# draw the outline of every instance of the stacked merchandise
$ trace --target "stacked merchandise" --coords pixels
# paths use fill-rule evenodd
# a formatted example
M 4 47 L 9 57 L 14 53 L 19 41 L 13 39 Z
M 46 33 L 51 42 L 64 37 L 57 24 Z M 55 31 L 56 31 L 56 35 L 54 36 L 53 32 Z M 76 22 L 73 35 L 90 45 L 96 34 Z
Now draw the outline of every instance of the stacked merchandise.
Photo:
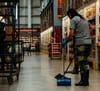
M 59 43 L 52 43 L 51 46 L 50 55 L 51 53 L 51 59 L 61 59 L 61 44 Z
M 16 51 L 16 45 L 17 44 L 19 44 L 18 33 L 16 30 L 16 9 L 17 7 L 15 6 L 19 4 L 18 0 L 0 0 L 0 77 L 7 77 L 9 85 L 10 84 L 12 84 L 14 80 L 13 77 L 14 76 L 16 76 L 17 80 L 19 79 L 20 63 L 21 62 L 17 61 L 21 59 L 16 60 L 18 59 L 15 57 L 20 57 L 20 56 L 17 56 L 16 55 L 18 52 L 18 55 L 19 55 L 19 51 L 21 49 L 18 49 L 18 51 Z M 18 48 L 20 47 L 17 46 Z M 18 22 L 19 24 L 19 21 Z

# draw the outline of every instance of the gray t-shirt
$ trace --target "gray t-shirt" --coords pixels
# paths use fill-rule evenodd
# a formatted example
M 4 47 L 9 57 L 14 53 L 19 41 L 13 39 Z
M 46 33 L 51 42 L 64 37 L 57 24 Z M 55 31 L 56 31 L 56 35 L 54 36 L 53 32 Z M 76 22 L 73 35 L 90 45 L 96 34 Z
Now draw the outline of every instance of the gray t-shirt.
M 70 28 L 74 29 L 75 31 L 75 45 L 80 45 L 87 44 L 91 44 L 91 41 L 90 34 L 88 21 L 84 20 L 86 19 L 82 19 L 78 16 L 74 16 L 76 17 L 73 17 L 70 24 Z

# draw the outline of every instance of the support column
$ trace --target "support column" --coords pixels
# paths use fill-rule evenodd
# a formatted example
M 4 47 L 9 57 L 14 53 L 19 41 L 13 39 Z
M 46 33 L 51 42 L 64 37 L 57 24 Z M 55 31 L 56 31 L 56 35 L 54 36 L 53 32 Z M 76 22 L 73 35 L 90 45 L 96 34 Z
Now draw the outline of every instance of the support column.
M 31 28 L 31 0 L 28 0 L 28 28 Z
M 100 28 L 99 24 L 100 26 L 99 22 L 99 18 L 100 14 L 99 11 L 99 7 L 100 1 L 98 0 L 96 2 L 96 52 L 95 50 L 96 54 L 96 68 L 98 71 L 99 67 L 99 62 L 100 60 L 97 58 L 99 57 L 98 52 L 98 47 L 97 46 L 99 34 L 99 28 Z

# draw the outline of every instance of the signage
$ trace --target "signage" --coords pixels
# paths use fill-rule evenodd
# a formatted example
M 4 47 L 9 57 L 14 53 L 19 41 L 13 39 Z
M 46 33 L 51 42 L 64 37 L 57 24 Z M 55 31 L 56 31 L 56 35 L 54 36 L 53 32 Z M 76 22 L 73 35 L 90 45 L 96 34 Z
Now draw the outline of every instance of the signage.
M 62 17 L 62 0 L 58 0 L 58 11 L 57 15 L 59 18 Z

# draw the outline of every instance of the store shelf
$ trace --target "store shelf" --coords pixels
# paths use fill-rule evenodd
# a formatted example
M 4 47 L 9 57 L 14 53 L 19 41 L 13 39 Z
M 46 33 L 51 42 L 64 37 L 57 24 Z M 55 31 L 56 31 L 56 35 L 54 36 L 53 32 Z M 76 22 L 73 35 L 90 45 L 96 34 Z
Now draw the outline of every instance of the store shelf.
M 18 81 L 19 76 L 20 66 L 21 61 L 22 61 L 21 59 L 22 55 L 20 51 L 21 50 L 20 47 L 19 47 L 20 45 L 18 44 L 20 44 L 19 37 L 17 33 L 19 33 L 16 30 L 16 25 L 18 24 L 19 26 L 19 19 L 17 24 L 16 23 L 16 19 L 15 15 L 16 9 L 16 4 L 18 5 L 19 3 L 15 3 L 19 1 L 17 0 L 0 0 L 0 10 L 1 10 L 0 15 L 1 19 L 0 22 L 1 24 L 4 23 L 4 28 L 3 26 L 2 31 L 4 31 L 4 36 L 1 41 L 2 41 L 2 45 L 4 46 L 0 46 L 0 49 L 4 50 L 3 51 L 2 53 L 1 50 L 0 51 L 1 55 L 0 53 L 1 56 L 2 54 L 3 58 L 1 58 L 0 65 L 0 77 L 7 77 L 7 79 L 10 86 L 13 82 L 13 76 L 16 76 Z M 2 26 L 2 25 L 0 26 L 1 28 Z M 15 46 L 18 45 L 19 45 L 19 46 Z M 17 51 L 15 50 L 18 49 Z M 19 15 L 19 12 L 18 13 Z

